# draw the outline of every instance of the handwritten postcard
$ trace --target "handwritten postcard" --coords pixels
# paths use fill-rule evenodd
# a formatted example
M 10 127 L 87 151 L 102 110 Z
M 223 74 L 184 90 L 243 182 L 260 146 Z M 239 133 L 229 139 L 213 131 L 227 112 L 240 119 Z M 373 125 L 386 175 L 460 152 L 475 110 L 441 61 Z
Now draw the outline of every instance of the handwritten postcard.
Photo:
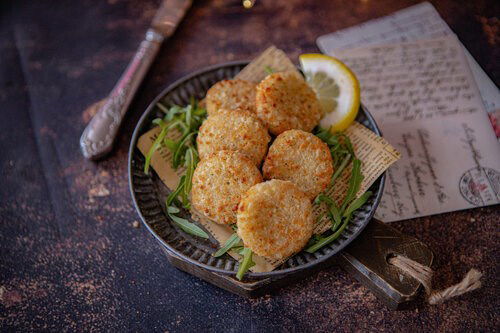
M 414 41 L 420 39 L 431 39 L 446 36 L 454 36 L 454 33 L 431 4 L 424 2 L 396 12 L 390 15 L 369 21 L 359 25 L 318 37 L 317 44 L 323 53 L 335 56 L 339 50 L 351 48 L 393 43 Z M 484 104 L 498 137 L 500 138 L 500 125 L 495 123 L 500 123 L 500 91 L 467 50 L 461 45 L 481 95 Z
M 430 40 L 382 45 L 340 51 L 336 54 L 355 72 L 361 83 L 362 101 L 372 113 L 380 126 L 387 140 L 401 152 L 402 157 L 388 172 L 388 177 L 382 203 L 377 211 L 378 218 L 387 222 L 500 203 L 500 145 L 492 130 L 477 87 L 459 42 L 454 36 Z

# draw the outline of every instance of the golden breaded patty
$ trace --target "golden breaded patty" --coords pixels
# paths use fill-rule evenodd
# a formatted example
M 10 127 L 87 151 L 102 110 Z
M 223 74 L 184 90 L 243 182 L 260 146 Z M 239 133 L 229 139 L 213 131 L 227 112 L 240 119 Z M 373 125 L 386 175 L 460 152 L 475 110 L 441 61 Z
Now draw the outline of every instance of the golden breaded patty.
M 313 134 L 299 130 L 290 130 L 284 132 L 277 137 L 271 146 L 263 166 L 263 174 L 265 179 L 278 179 L 291 181 L 297 185 L 311 200 L 327 188 L 333 174 L 333 164 L 331 154 L 327 144 Z
M 243 196 L 238 207 L 237 219 L 238 233 L 245 245 L 258 255 L 278 260 L 286 258 L 299 251 L 306 245 L 313 232 L 313 225 L 312 204 L 305 194 L 293 183 L 280 180 L 272 180 L 252 186 Z
M 208 115 L 216 115 L 220 109 L 242 109 L 247 110 L 253 113 L 255 110 L 255 90 L 256 84 L 251 82 L 238 79 L 234 79 L 230 80 L 222 80 L 213 85 L 207 92 L 205 100 Z
M 281 73 L 275 73 L 268 76 L 257 85 L 256 96 L 256 114 L 267 126 L 272 134 L 277 135 L 287 130 L 294 129 L 299 129 L 310 132 L 318 123 L 321 117 L 320 105 L 315 93 L 307 84 L 299 74 L 291 72 L 285 72 Z
M 250 187 L 258 183 L 262 182 L 262 177 L 259 171 L 253 162 L 245 156 L 237 152 L 231 151 L 220 151 L 199 162 L 193 176 L 191 195 L 191 202 L 196 210 L 210 219 L 220 224 L 231 224 L 236 223 L 236 213 L 238 204 L 242 194 L 246 192 Z
M 229 150 L 238 151 L 250 158 L 259 167 L 267 152 L 270 137 L 267 130 L 260 120 L 248 111 L 237 109 L 239 110 L 221 110 L 215 115 L 209 116 L 203 123 L 199 130 L 197 141 L 198 150 L 201 160 L 211 154 L 221 150 Z

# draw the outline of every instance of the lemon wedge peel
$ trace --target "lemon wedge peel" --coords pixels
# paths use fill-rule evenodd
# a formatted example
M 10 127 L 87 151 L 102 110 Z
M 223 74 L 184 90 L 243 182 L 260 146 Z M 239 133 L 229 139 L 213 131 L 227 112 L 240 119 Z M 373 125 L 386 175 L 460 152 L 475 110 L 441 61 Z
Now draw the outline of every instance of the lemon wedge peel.
M 360 85 L 354 73 L 343 63 L 339 60 L 333 57 L 321 54 L 303 54 L 298 57 L 302 68 L 306 76 L 306 79 L 318 96 L 324 115 L 320 122 L 320 126 L 324 128 L 330 128 L 331 131 L 336 132 L 345 130 L 355 119 L 359 110 L 360 104 Z M 335 87 L 329 87 L 324 81 L 330 82 L 332 79 L 334 84 L 338 86 L 338 91 L 335 91 Z

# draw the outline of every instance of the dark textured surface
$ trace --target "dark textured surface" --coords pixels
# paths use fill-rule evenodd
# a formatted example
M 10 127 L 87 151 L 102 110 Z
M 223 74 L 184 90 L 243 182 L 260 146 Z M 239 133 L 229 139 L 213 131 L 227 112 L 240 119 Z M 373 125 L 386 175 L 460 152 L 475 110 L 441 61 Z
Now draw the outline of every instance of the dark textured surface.
M 245 12 L 236 1 L 198 1 L 175 35 L 163 49 L 131 107 L 112 158 L 97 164 L 83 160 L 78 149 L 78 139 L 90 115 L 81 111 L 109 92 L 138 45 L 157 5 L 157 1 L 1 1 L 0 9 L 0 330 L 44 329 L 54 331 L 123 330 L 186 331 L 325 331 L 366 329 L 373 330 L 494 331 L 499 327 L 498 238 L 499 206 L 423 218 L 394 224 L 397 228 L 420 239 L 430 246 L 436 255 L 437 288 L 458 280 L 473 266 L 485 273 L 483 289 L 445 304 L 431 307 L 421 302 L 402 312 L 390 312 L 367 290 L 338 268 L 333 267 L 268 297 L 252 300 L 242 299 L 178 271 L 168 265 L 158 245 L 144 228 L 134 229 L 132 225 L 137 219 L 128 191 L 126 165 L 128 143 L 134 126 L 146 106 L 168 83 L 198 68 L 225 61 L 250 58 L 273 42 L 294 58 L 302 52 L 317 50 L 314 42 L 318 35 L 347 27 L 411 5 L 415 1 L 257 1 L 257 8 Z M 434 5 L 477 60 L 497 83 L 500 79 L 498 35 L 499 5 L 494 1 L 439 1 Z

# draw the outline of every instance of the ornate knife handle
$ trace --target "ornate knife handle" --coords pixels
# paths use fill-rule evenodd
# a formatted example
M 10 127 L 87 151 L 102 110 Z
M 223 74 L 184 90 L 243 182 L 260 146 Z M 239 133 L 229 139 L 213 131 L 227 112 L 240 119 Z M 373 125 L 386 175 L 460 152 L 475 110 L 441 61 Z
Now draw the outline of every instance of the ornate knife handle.
M 80 139 L 80 146 L 83 154 L 86 158 L 95 160 L 101 158 L 111 151 L 114 141 L 123 118 L 141 82 L 154 59 L 159 49 L 164 37 L 153 29 L 149 29 L 137 52 L 124 73 L 104 103 L 98 110 L 85 129 Z

